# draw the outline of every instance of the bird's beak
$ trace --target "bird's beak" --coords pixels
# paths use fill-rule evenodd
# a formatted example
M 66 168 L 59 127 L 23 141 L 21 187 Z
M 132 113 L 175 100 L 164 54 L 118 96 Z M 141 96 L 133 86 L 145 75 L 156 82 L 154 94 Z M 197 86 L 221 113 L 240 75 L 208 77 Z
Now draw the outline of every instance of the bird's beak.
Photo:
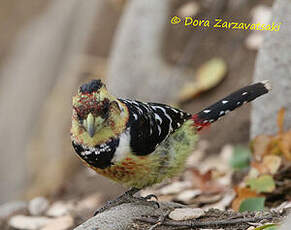
M 93 137 L 95 133 L 95 119 L 93 115 L 91 114 L 93 113 L 89 113 L 86 120 L 86 127 L 85 127 L 87 131 L 91 138 L 92 137 Z

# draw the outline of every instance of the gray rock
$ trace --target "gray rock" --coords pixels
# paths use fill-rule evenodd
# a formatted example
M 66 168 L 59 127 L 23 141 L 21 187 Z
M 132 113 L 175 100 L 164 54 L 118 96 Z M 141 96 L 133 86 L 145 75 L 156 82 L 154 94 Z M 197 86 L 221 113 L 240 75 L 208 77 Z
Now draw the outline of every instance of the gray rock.
M 48 223 L 53 220 L 47 217 L 38 217 L 19 215 L 15 215 L 17 216 L 13 216 L 9 221 L 9 226 L 10 226 L 16 229 L 35 230 L 39 229 L 44 226 L 48 224 Z
M 204 210 L 200 208 L 178 208 L 174 210 L 169 214 L 169 218 L 172 218 L 170 219 L 180 221 L 182 220 L 186 220 L 195 219 L 205 214 Z
M 47 199 L 43 197 L 36 197 L 29 202 L 28 209 L 31 215 L 40 215 L 44 213 L 48 208 L 49 207 L 49 203 Z
M 71 203 L 67 203 L 59 201 L 60 202 L 55 202 L 48 210 L 46 213 L 48 216 L 55 217 L 63 216 L 69 214 L 69 212 L 73 209 L 73 205 Z
M 289 0 L 279 0 L 274 2 L 273 11 L 273 16 L 271 21 L 277 24 L 281 23 L 280 30 L 278 31 L 273 31 L 266 33 L 265 39 L 262 47 L 259 51 L 255 69 L 254 80 L 255 82 L 265 80 L 265 79 L 269 80 L 272 86 L 272 90 L 269 94 L 258 99 L 251 104 L 253 104 L 251 116 L 251 136 L 254 137 L 261 134 L 274 134 L 278 131 L 277 122 L 277 113 L 282 106 L 286 108 L 284 125 L 285 129 L 291 129 L 291 80 L 290 76 L 291 70 L 291 38 L 290 40 L 291 33 L 291 29 L 290 25 L 291 21 L 291 4 Z
M 22 201 L 13 201 L 1 205 L 0 208 L 0 219 L 5 219 L 11 215 L 17 212 L 23 211 L 27 209 L 27 203 Z
M 58 218 L 56 218 L 51 221 L 40 230 L 64 230 L 71 229 L 74 223 L 74 220 L 72 216 L 68 215 L 67 216 L 63 216 Z
M 144 215 L 155 215 L 159 216 L 165 213 L 165 210 L 173 209 L 179 207 L 185 207 L 182 205 L 171 203 L 160 203 L 161 207 L 159 208 L 155 208 L 151 206 L 147 206 L 128 203 L 115 207 L 110 209 L 98 215 L 93 217 L 77 227 L 73 230 L 94 230 L 98 229 L 107 230 L 125 230 L 130 229 L 130 227 L 134 222 L 135 219 L 140 217 Z

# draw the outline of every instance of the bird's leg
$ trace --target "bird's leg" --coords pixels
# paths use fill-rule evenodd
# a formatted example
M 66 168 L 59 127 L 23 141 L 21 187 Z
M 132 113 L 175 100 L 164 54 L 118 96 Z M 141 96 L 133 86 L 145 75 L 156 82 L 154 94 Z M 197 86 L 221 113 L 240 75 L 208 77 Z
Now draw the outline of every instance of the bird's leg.
M 153 197 L 157 199 L 157 197 L 156 196 L 152 194 L 145 197 L 136 197 L 133 195 L 140 191 L 140 189 L 135 188 L 131 188 L 131 189 L 127 191 L 120 196 L 113 200 L 108 201 L 103 207 L 99 209 L 95 212 L 94 216 L 101 213 L 106 210 L 124 203 L 135 203 L 147 205 L 154 205 L 158 207 L 160 207 L 159 206 L 158 202 L 154 201 L 149 201 L 149 199 L 153 198 Z

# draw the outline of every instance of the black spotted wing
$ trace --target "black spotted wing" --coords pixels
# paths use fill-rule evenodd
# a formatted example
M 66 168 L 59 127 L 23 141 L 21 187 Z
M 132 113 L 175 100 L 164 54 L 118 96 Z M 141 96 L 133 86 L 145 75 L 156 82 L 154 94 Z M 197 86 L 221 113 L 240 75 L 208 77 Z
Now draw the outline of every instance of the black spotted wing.
M 164 140 L 173 132 L 180 127 L 185 121 L 191 117 L 191 114 L 187 113 L 175 108 L 173 108 L 167 105 L 155 103 L 145 103 L 137 101 L 130 100 L 118 99 L 122 102 L 128 107 L 130 114 L 128 124 L 127 124 L 130 129 L 130 134 L 131 138 L 130 143 L 132 150 L 136 155 L 146 155 L 152 153 L 160 143 Z

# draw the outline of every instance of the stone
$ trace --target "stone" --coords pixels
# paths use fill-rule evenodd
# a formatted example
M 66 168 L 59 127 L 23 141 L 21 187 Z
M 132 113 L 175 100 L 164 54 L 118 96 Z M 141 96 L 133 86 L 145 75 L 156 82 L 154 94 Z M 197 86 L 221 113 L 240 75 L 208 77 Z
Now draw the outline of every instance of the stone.
M 51 221 L 46 225 L 42 228 L 40 229 L 43 230 L 64 230 L 71 229 L 74 224 L 74 220 L 72 216 L 68 215 L 60 217 L 54 219 Z
M 175 194 L 180 192 L 187 188 L 191 187 L 191 182 L 187 181 L 176 181 L 178 182 L 174 182 L 160 189 L 160 194 L 165 195 L 171 194 Z
M 5 203 L 0 206 L 0 219 L 5 219 L 13 214 L 21 211 L 25 211 L 27 208 L 27 203 L 22 201 L 10 201 L 12 202 Z
M 63 216 L 69 214 L 69 213 L 73 208 L 72 204 L 59 201 L 53 204 L 52 205 L 45 214 L 51 217 L 58 217 Z
M 170 219 L 178 221 L 185 220 L 195 219 L 201 216 L 205 213 L 203 209 L 199 208 L 177 208 L 169 214 L 169 217 Z
M 48 224 L 51 220 L 50 218 L 46 217 L 25 216 L 23 215 L 15 215 L 17 216 L 13 216 L 9 221 L 9 226 L 10 226 L 16 229 L 17 229 L 36 230 Z
M 36 197 L 30 201 L 28 205 L 28 209 L 31 215 L 40 215 L 44 213 L 48 208 L 49 207 L 49 203 L 47 199 L 43 197 Z
M 188 202 L 195 197 L 201 194 L 201 190 L 197 189 L 193 190 L 194 189 L 190 190 L 186 190 L 180 193 L 176 198 L 177 200 L 185 202 Z

